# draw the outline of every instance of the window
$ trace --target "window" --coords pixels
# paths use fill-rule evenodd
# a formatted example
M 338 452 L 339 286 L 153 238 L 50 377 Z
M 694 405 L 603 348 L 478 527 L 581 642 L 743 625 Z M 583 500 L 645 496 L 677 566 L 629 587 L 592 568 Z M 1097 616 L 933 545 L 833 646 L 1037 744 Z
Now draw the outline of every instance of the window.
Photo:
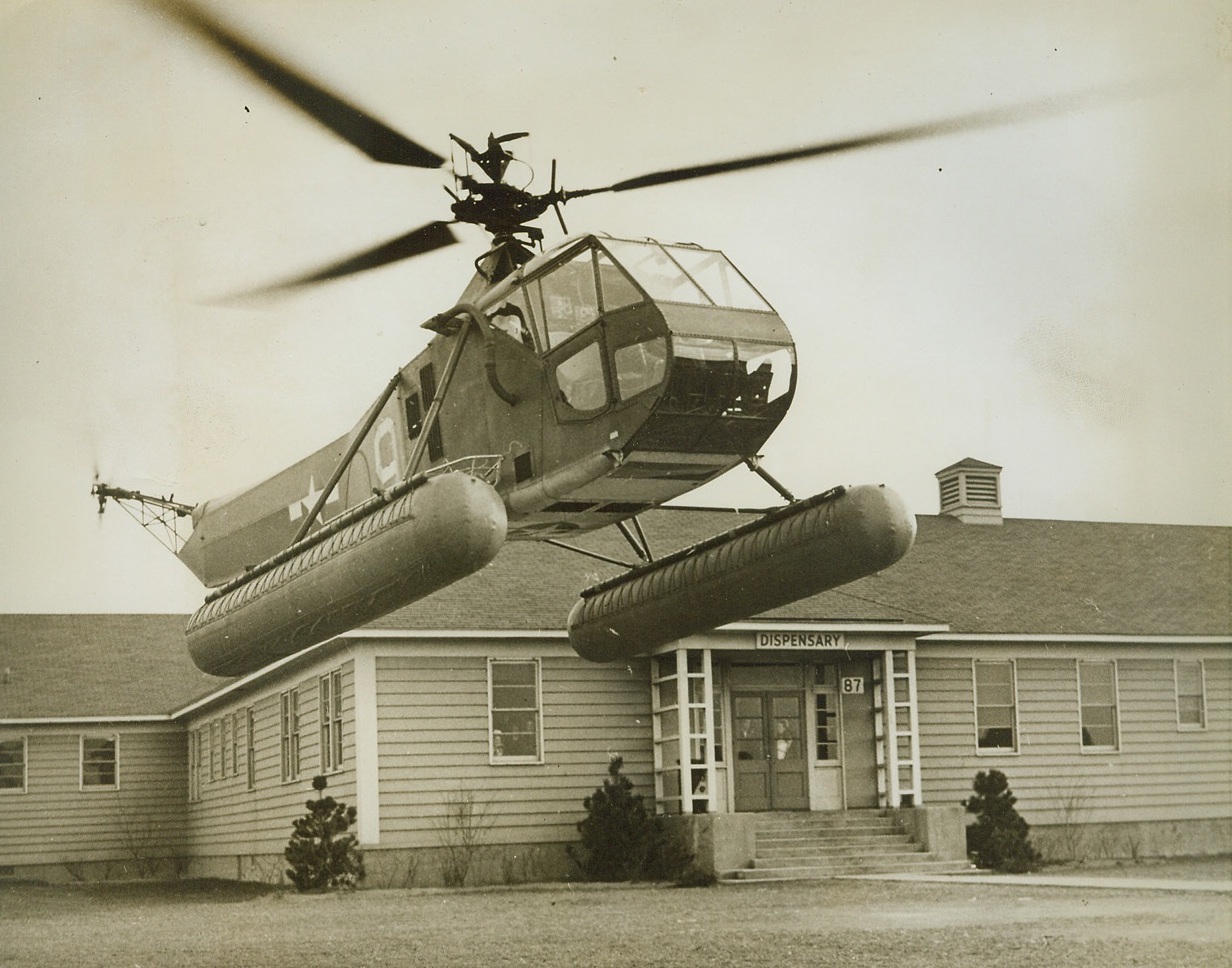
M 555 374 L 561 397 L 569 406 L 578 411 L 597 411 L 604 408 L 608 401 L 601 349 L 598 342 L 592 342 L 557 365 Z
M 342 739 L 342 670 L 335 670 L 319 678 L 320 758 L 321 772 L 329 772 L 341 769 L 343 752 Z
M 619 266 L 615 264 L 607 253 L 601 250 L 596 254 L 596 260 L 599 278 L 602 307 L 603 313 L 609 313 L 619 308 L 641 302 L 644 297 Z
M 591 249 L 585 249 L 569 260 L 555 267 L 542 277 L 531 282 L 528 287 L 532 311 L 536 321 L 547 338 L 547 345 L 554 348 L 598 319 L 599 311 L 593 255 Z
M 1174 672 L 1176 688 L 1177 719 L 1178 729 L 1205 729 L 1204 672 L 1202 660 L 1176 660 L 1174 664 Z
M 712 303 L 720 306 L 767 312 L 772 311 L 764 300 L 733 265 L 719 252 L 681 246 L 666 246 L 665 250 L 673 260 L 687 272 Z
M 1082 748 L 1086 749 L 1113 750 L 1118 748 L 1118 727 L 1116 669 L 1114 662 L 1079 661 L 1078 668 Z
M 230 739 L 229 765 L 230 775 L 234 776 L 238 774 L 238 713 L 232 712 L 229 716 L 230 725 L 229 729 Z
M 209 779 L 212 783 L 217 779 L 218 757 L 218 742 L 219 722 L 216 720 L 212 720 L 209 727 Z
M 541 762 L 539 660 L 503 660 L 489 659 L 490 757 L 493 762 Z
M 0 739 L 0 794 L 8 792 L 25 792 L 27 783 L 27 739 L 23 737 Z
M 300 770 L 299 755 L 299 723 L 298 690 L 290 690 L 280 695 L 280 739 L 281 773 L 283 783 L 297 779 Z
M 250 791 L 256 787 L 255 737 L 255 719 L 254 710 L 252 706 L 246 708 L 246 726 L 245 730 L 246 744 L 246 762 L 247 786 Z
M 666 373 L 667 343 L 665 337 L 659 336 L 616 349 L 613 354 L 616 382 L 621 400 L 626 400 L 661 383 Z
M 80 783 L 82 788 L 116 789 L 118 785 L 118 742 L 116 736 L 82 736 L 80 742 Z
M 220 776 L 225 779 L 229 774 L 229 761 L 228 752 L 231 740 L 231 731 L 232 723 L 229 717 L 223 717 L 220 721 L 220 735 L 221 739 L 220 752 Z
M 428 410 L 436 396 L 437 387 L 434 366 L 430 361 L 420 369 L 419 382 L 422 404 Z M 433 462 L 441 459 L 444 455 L 443 442 L 439 419 L 433 421 L 428 434 L 427 452 L 429 461 Z M 425 411 L 425 420 L 427 415 Z
M 201 797 L 201 734 L 200 730 L 193 730 L 188 735 L 188 794 L 189 802 L 198 802 Z
M 975 660 L 974 665 L 975 699 L 977 748 L 982 750 L 1017 751 L 1015 666 L 1011 660 L 995 661 Z
M 493 327 L 530 348 L 535 348 L 535 342 L 531 327 L 533 319 L 526 296 L 522 290 L 518 289 L 510 293 L 504 302 L 488 311 L 488 315 Z
M 839 733 L 838 665 L 831 663 L 815 665 L 813 677 L 815 725 L 815 760 L 837 765 L 840 760 Z

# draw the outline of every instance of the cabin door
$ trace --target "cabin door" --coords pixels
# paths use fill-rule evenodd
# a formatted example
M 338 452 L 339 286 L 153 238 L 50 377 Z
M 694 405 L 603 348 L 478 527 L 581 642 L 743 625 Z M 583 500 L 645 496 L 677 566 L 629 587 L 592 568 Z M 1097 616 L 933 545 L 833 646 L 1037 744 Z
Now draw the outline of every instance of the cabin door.
M 802 698 L 799 692 L 757 691 L 734 691 L 733 696 L 735 809 L 739 812 L 778 810 L 807 810 L 809 806 L 807 777 L 808 763 L 805 752 Z

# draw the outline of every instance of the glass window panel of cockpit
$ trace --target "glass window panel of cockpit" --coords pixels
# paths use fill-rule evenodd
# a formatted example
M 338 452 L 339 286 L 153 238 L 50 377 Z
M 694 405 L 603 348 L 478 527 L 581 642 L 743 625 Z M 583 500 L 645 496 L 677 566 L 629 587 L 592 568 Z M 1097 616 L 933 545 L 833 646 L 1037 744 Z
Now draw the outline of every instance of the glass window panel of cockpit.
M 666 253 L 683 268 L 703 292 L 718 306 L 739 309 L 772 312 L 771 308 L 753 287 L 727 258 L 720 252 L 684 246 L 665 246 Z
M 543 327 L 546 331 L 549 347 L 557 346 L 598 319 L 599 305 L 592 250 L 586 248 L 567 261 L 555 267 L 538 281 L 543 315 Z
M 624 240 L 604 240 L 604 244 L 653 300 L 698 305 L 710 305 L 710 301 L 674 260 L 658 244 L 629 242 Z

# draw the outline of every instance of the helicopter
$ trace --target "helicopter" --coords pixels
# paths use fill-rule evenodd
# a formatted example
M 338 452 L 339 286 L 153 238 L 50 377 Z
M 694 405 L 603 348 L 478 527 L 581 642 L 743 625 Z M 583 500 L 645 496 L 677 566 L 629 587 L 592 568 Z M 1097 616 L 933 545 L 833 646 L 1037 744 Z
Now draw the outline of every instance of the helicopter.
M 251 488 L 191 505 L 95 481 L 92 492 L 101 510 L 113 500 L 170 533 L 177 557 L 211 590 L 185 630 L 190 657 L 202 671 L 225 676 L 244 675 L 423 598 L 489 564 L 507 539 L 542 541 L 618 564 L 624 573 L 583 591 L 568 619 L 570 641 L 580 656 L 595 661 L 623 661 L 677 639 L 783 605 L 887 568 L 910 550 L 916 522 L 896 493 L 880 485 L 839 487 L 799 500 L 760 464 L 759 451 L 786 415 L 797 385 L 797 349 L 786 324 L 754 284 L 717 248 L 569 232 L 561 209 L 574 200 L 601 193 L 617 193 L 1000 124 L 1056 109 L 1046 105 L 977 113 L 786 150 L 647 174 L 599 187 L 568 191 L 558 185 L 554 160 L 548 190 L 537 193 L 506 180 L 515 144 L 528 133 L 490 134 L 481 147 L 451 133 L 464 164 L 453 171 L 449 220 L 435 220 L 354 255 L 260 289 L 264 295 L 324 283 L 456 245 L 455 225 L 478 226 L 492 237 L 456 303 L 421 324 L 432 334 L 426 349 L 395 372 L 356 426 L 317 451 Z M 380 164 L 440 170 L 449 160 L 405 136 L 189 0 L 148 0 L 335 136 Z M 751 524 L 656 559 L 638 517 L 740 466 L 748 467 L 773 487 L 786 502 Z M 617 528 L 638 560 L 627 562 L 596 555 L 563 539 L 607 527 Z M 564 236 L 551 246 L 535 222 L 551 210 Z M 181 537 L 178 522 L 188 518 L 193 529 Z

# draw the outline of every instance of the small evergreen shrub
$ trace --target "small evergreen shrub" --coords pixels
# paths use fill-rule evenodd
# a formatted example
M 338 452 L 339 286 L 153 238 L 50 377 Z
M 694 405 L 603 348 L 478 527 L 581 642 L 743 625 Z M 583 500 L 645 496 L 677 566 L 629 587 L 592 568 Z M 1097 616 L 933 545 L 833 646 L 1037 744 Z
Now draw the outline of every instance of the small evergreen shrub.
M 623 759 L 617 755 L 609 761 L 608 774 L 601 787 L 582 801 L 588 815 L 577 824 L 581 844 L 568 846 L 567 853 L 587 880 L 617 882 L 643 879 L 676 880 L 689 870 L 693 857 L 680 837 L 647 809 L 642 795 L 634 793 L 632 782 L 622 773 Z
M 976 815 L 976 824 L 967 828 L 967 848 L 979 868 L 1015 873 L 1030 871 L 1038 866 L 1041 858 L 1031 844 L 1028 836 L 1029 824 L 1019 815 L 1014 806 L 1016 799 L 1011 793 L 1006 776 L 998 770 L 978 771 L 973 786 L 975 795 L 962 801 L 967 812 Z
M 315 776 L 311 784 L 318 794 L 317 800 L 306 800 L 307 814 L 293 822 L 293 833 L 283 855 L 291 867 L 286 874 L 300 892 L 356 887 L 365 876 L 362 855 L 357 846 L 357 836 L 346 831 L 357 819 L 356 807 L 349 807 L 324 794 L 327 783 L 325 776 Z

